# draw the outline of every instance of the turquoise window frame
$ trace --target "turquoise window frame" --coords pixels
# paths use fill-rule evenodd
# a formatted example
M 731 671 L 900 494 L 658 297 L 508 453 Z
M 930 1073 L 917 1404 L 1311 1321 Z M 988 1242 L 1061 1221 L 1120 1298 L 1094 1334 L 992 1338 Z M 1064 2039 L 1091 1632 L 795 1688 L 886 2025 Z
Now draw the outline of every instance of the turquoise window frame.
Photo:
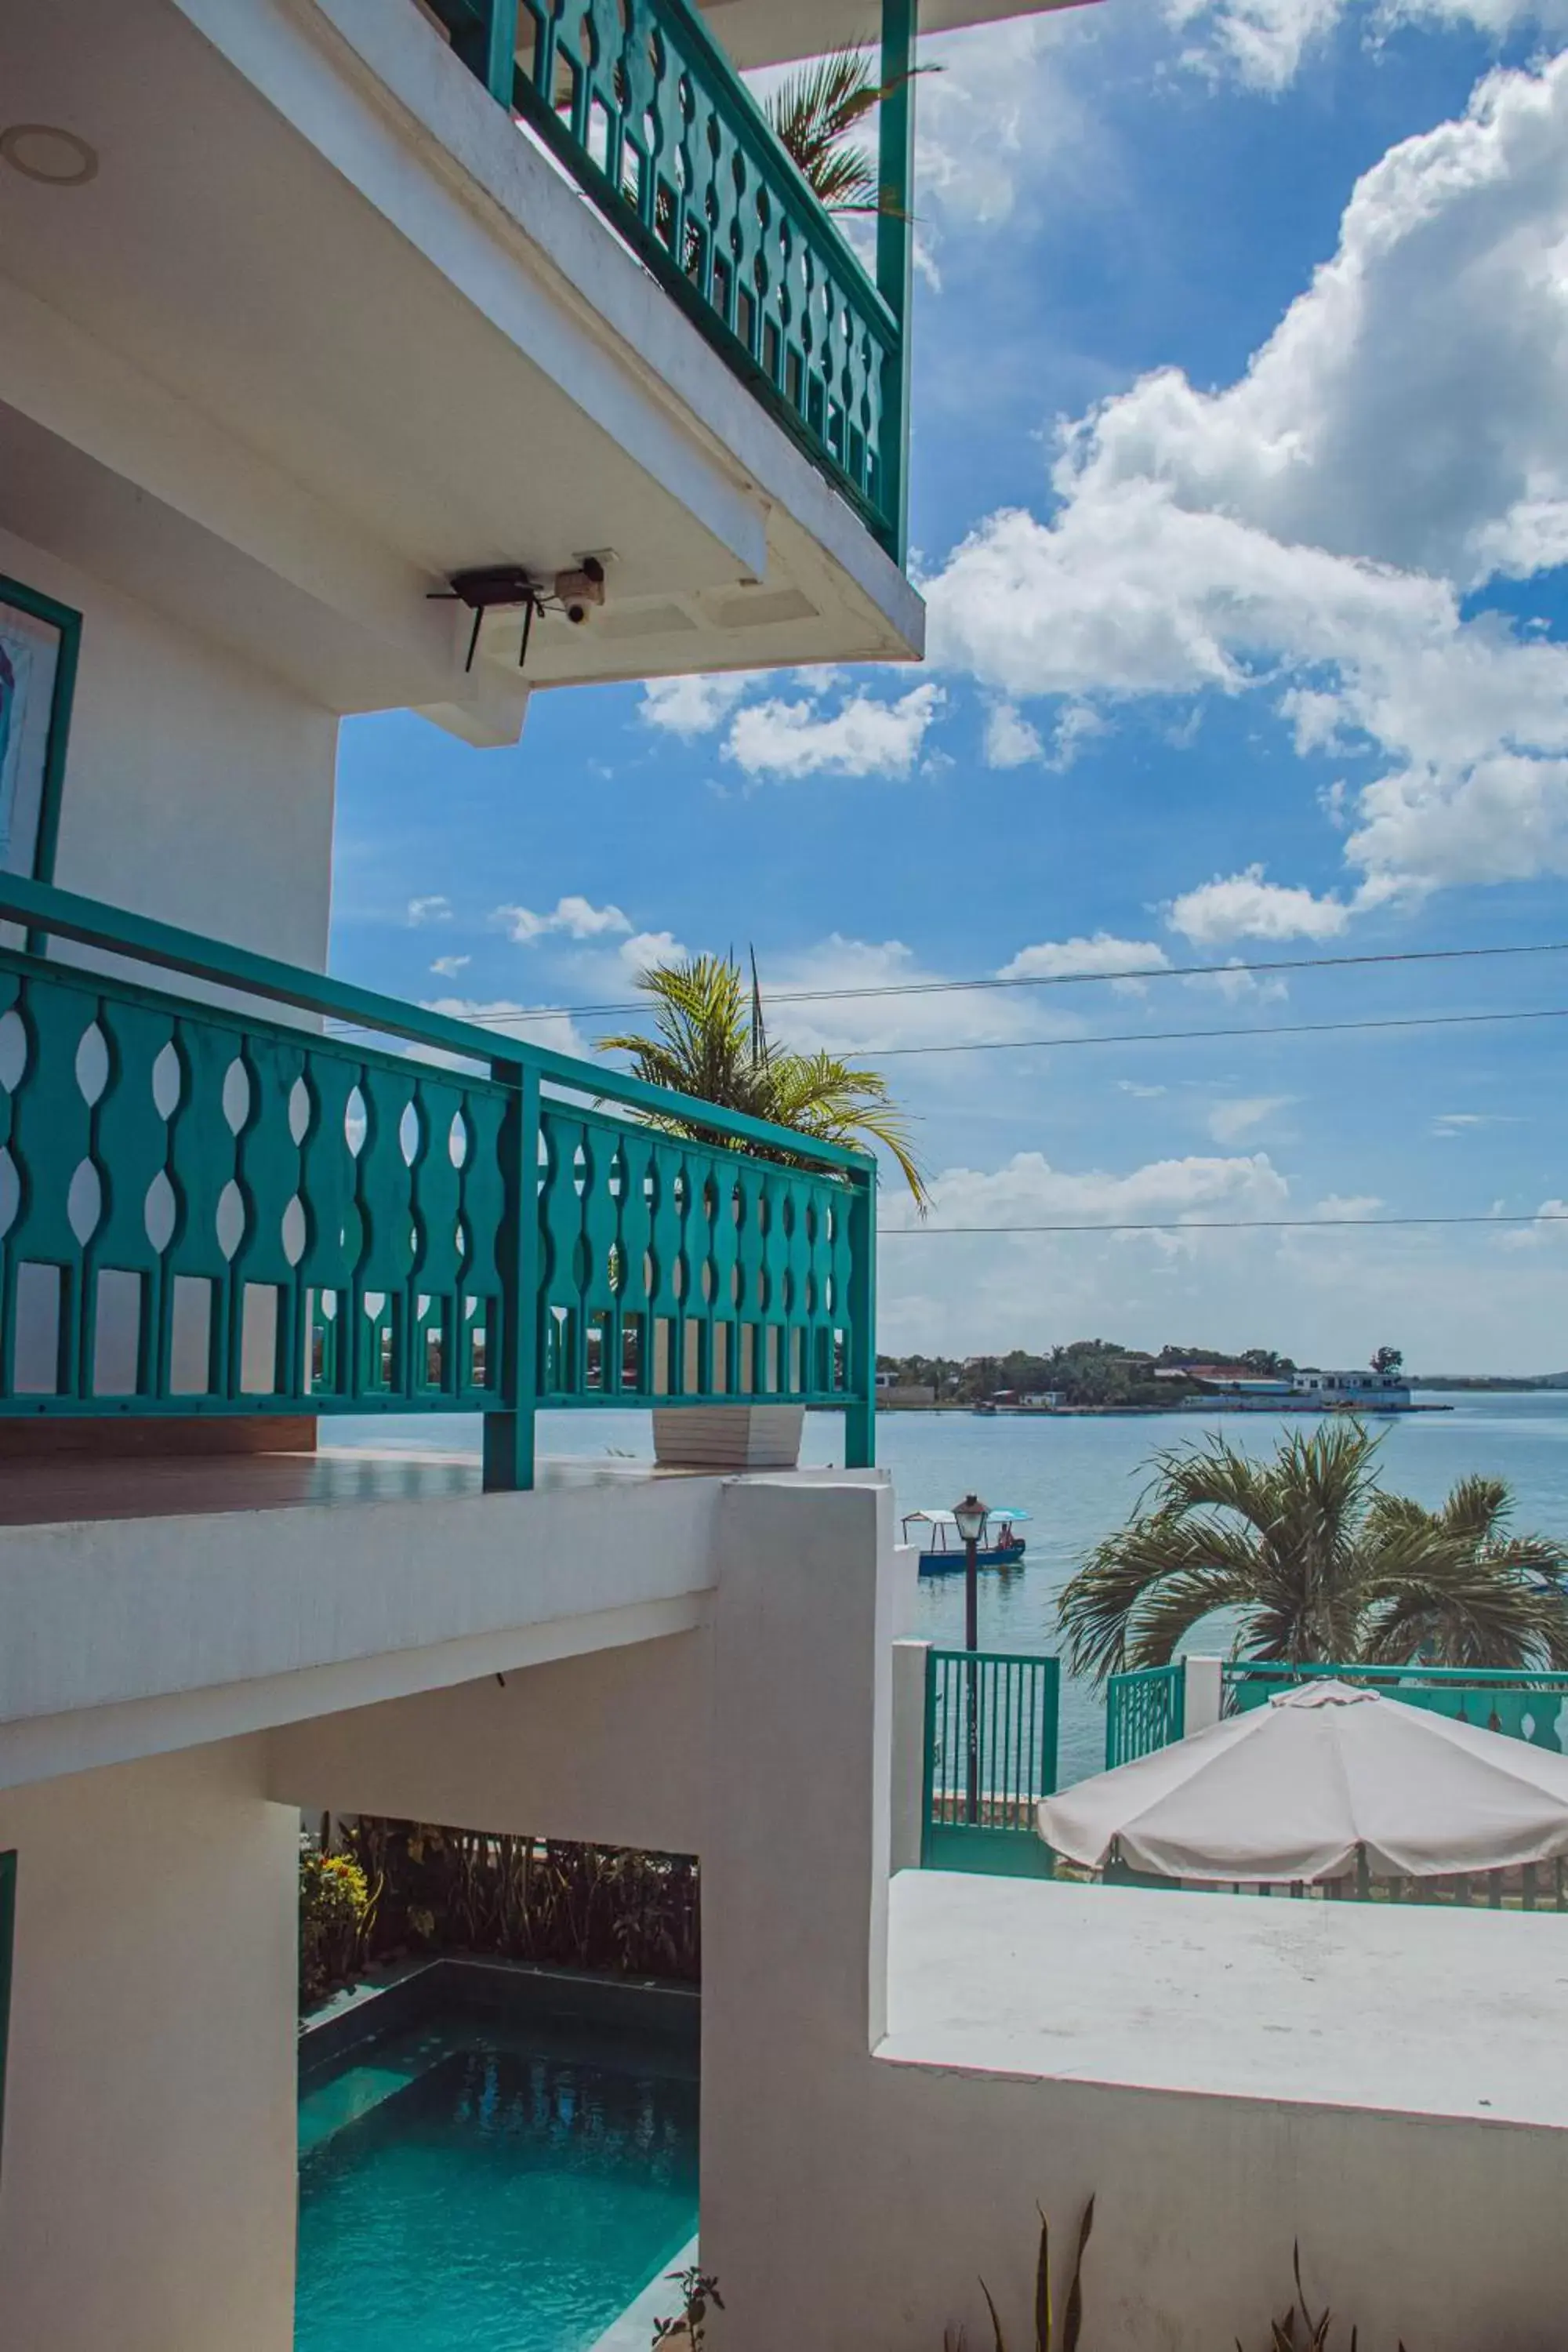
M 54 879 L 71 719 L 79 659 L 83 621 L 81 613 L 0 572 L 0 605 L 8 604 L 59 632 L 59 643 L 51 701 L 47 741 L 31 878 L 47 884 Z
M 0 2168 L 3 2168 L 6 2064 L 10 2017 L 16 1901 L 16 1853 L 13 1851 L 0 1853 Z

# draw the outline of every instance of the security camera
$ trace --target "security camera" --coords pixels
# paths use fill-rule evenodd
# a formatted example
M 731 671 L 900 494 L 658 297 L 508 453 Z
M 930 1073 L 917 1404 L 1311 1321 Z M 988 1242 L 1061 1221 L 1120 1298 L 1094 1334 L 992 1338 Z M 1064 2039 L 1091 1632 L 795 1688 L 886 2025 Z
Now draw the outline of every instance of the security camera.
M 583 557 L 578 567 L 560 572 L 554 576 L 553 592 L 571 625 L 581 626 L 588 620 L 591 607 L 602 606 L 605 600 L 605 572 L 604 562 L 595 555 Z

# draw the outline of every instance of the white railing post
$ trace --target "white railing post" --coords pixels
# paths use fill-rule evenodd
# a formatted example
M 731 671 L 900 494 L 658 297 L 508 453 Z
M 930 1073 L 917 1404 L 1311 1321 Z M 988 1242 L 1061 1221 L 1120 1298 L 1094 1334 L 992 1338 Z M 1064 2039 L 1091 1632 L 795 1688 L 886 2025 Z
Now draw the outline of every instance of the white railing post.
M 1223 1699 L 1222 1663 L 1219 1657 L 1188 1656 L 1184 1659 L 1184 1736 L 1189 1736 L 1220 1722 Z

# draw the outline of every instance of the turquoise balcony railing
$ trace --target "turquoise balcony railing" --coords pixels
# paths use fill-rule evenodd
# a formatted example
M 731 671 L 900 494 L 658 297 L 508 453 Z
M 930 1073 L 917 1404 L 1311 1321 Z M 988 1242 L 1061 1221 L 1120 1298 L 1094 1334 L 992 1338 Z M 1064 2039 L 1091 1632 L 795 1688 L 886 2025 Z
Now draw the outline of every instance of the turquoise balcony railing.
M 1107 1687 L 1106 1769 L 1110 1769 L 1147 1754 L 1184 1735 L 1184 1674 L 1180 1663 L 1169 1666 L 1132 1671 L 1110 1676 Z
M 1494 1731 L 1555 1753 L 1565 1753 L 1564 1727 L 1568 1726 L 1568 1674 L 1559 1672 L 1349 1665 L 1285 1665 L 1228 1661 L 1222 1669 L 1225 1713 L 1231 1715 L 1258 1707 L 1284 1688 L 1309 1679 L 1332 1677 L 1377 1689 L 1382 1695 L 1473 1727 Z
M 904 554 L 910 111 L 907 82 L 884 109 L 876 283 L 779 142 L 728 58 L 687 0 L 431 0 L 455 49 L 500 103 L 533 131 L 709 341 L 901 563 Z M 909 61 L 913 0 L 885 0 L 884 63 L 891 78 Z
M 1389 1698 L 1560 1753 L 1568 1752 L 1568 1673 L 1346 1664 L 1297 1664 L 1228 1660 L 1222 1666 L 1223 1710 L 1228 1717 L 1260 1706 L 1282 1690 L 1311 1678 L 1337 1678 L 1374 1688 Z M 1108 1684 L 1107 1769 L 1142 1757 L 1184 1736 L 1184 1675 L 1180 1664 L 1113 1675 Z
M 33 883 L 0 876 L 0 917 L 28 927 L 29 951 L 52 936 L 409 1044 L 415 1053 L 382 1049 L 7 947 L 0 949 L 0 1417 L 481 1412 L 488 1486 L 531 1485 L 537 1408 L 795 1402 L 845 1411 L 848 1463 L 873 1459 L 875 1166 L 868 1158 L 643 1085 L 630 1077 Z M 696 1110 L 711 1142 L 661 1132 L 658 1118 Z

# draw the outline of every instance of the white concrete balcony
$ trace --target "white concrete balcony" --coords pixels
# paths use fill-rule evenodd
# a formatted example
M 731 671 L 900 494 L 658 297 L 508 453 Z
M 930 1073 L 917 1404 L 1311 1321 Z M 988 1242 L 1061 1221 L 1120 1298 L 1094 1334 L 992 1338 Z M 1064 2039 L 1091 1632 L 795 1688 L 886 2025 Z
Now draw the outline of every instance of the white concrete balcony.
M 823 660 L 909 658 L 921 651 L 923 607 L 900 570 L 889 468 L 902 462 L 901 326 L 820 207 L 797 246 L 840 274 L 815 342 L 779 341 L 731 270 L 728 326 L 698 294 L 679 299 L 607 210 L 472 72 L 433 11 L 395 0 L 19 0 L 0 26 L 0 526 L 270 672 L 330 711 L 416 706 L 481 742 L 515 737 L 531 686 Z M 521 606 L 489 610 L 468 669 L 470 609 L 430 600 L 456 574 L 510 566 L 546 590 L 591 557 L 604 564 L 605 598 L 577 625 L 547 596 L 521 669 Z M 725 66 L 737 120 L 762 120 Z M 853 319 L 838 356 L 821 340 Z M 791 203 L 815 204 L 795 174 Z

